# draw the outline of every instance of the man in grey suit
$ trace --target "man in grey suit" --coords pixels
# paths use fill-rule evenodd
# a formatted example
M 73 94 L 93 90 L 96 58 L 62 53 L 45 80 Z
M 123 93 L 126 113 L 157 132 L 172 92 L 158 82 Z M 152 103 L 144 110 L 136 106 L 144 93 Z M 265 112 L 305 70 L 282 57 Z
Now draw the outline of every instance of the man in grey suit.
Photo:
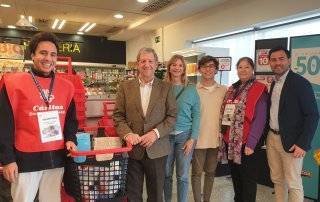
M 173 129 L 176 118 L 176 102 L 170 84 L 155 78 L 154 74 L 158 63 L 158 57 L 154 50 L 150 48 L 141 48 L 137 56 L 138 72 L 138 78 L 124 82 L 120 85 L 117 96 L 114 114 L 114 121 L 117 132 L 121 138 L 133 145 L 133 150 L 129 153 L 129 157 L 127 181 L 127 193 L 129 201 L 142 202 L 142 197 L 144 176 L 146 176 L 146 185 L 148 197 L 147 201 L 154 202 L 163 202 L 163 197 L 164 175 L 166 159 L 170 149 L 169 144 L 169 132 Z

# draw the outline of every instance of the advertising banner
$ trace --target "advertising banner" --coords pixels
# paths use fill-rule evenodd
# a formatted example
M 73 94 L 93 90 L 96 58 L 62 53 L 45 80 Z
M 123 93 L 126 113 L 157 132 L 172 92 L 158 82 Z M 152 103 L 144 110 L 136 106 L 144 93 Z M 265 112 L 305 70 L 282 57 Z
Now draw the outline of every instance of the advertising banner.
M 6 43 L 0 43 L 0 58 L 3 59 L 14 59 L 23 60 L 24 58 L 24 46 L 22 45 Z
M 271 69 L 269 65 L 268 54 L 270 49 L 277 46 L 281 46 L 285 48 L 287 48 L 288 40 L 288 38 L 273 38 L 275 39 L 270 39 L 256 40 L 255 43 L 255 62 L 256 66 L 255 68 L 255 72 L 257 75 L 262 74 L 273 74 Z
M 301 75 L 309 80 L 314 90 L 318 108 L 319 111 L 320 107 L 320 35 L 311 35 L 307 36 L 302 36 L 294 37 L 290 38 L 291 62 L 291 69 L 295 72 Z M 320 148 L 320 129 L 319 124 L 312 142 L 312 148 L 306 155 L 304 159 L 303 170 L 303 183 L 305 196 L 314 199 L 319 199 L 319 188 L 320 184 L 319 177 L 319 166 L 314 158 L 315 151 Z

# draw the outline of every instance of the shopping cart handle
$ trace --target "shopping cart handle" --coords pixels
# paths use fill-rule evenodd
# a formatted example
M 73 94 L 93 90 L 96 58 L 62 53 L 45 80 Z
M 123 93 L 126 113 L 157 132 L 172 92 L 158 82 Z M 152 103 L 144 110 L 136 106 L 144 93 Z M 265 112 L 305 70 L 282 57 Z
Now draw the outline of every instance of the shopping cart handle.
M 80 151 L 70 151 L 71 157 L 84 156 L 91 156 L 99 154 L 104 154 L 121 153 L 128 152 L 132 150 L 132 145 L 128 143 L 127 142 L 127 147 L 117 148 L 108 149 L 98 150 Z

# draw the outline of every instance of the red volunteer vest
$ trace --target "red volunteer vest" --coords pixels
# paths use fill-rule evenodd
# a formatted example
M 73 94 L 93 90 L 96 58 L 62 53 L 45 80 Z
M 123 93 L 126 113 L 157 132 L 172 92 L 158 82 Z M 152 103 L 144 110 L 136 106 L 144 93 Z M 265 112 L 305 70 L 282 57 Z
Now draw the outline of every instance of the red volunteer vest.
M 63 78 L 55 77 L 52 95 L 49 104 L 48 108 L 41 95 L 32 78 L 31 74 L 27 73 L 14 73 L 16 74 L 5 75 L 4 81 L 8 96 L 12 109 L 14 117 L 15 131 L 15 146 L 17 150 L 24 152 L 37 152 L 57 150 L 64 148 L 64 139 L 60 140 L 43 143 L 41 141 L 40 133 L 37 115 L 37 112 L 58 111 L 62 133 L 63 131 L 66 113 L 74 94 L 74 89 L 73 84 Z M 45 78 L 34 76 L 39 82 L 41 87 L 45 92 L 46 96 L 48 95 L 51 78 Z
M 267 92 L 267 89 L 265 85 L 259 82 L 255 81 L 253 85 L 251 87 L 248 92 L 246 103 L 245 120 L 244 119 L 243 131 L 243 135 L 242 142 L 244 145 L 247 141 L 249 133 L 252 120 L 254 116 L 255 110 L 256 105 L 263 92 Z M 228 143 L 229 143 L 229 138 L 230 128 L 229 126 L 225 134 L 224 135 L 224 141 Z

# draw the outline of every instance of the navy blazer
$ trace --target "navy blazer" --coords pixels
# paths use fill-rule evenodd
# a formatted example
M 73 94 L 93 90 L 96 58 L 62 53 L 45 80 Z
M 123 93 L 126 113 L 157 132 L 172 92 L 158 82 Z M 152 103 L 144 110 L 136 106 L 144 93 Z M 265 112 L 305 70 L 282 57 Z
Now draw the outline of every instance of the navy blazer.
M 280 97 L 278 117 L 279 123 L 279 129 L 283 147 L 286 152 L 289 152 L 289 149 L 295 144 L 307 152 L 311 147 L 311 143 L 318 124 L 319 115 L 317 105 L 312 87 L 308 80 L 301 76 L 289 70 L 289 71 L 283 86 Z M 271 85 L 269 101 L 271 107 L 271 99 L 272 93 L 275 83 L 274 81 Z M 270 111 L 268 115 L 270 116 Z

